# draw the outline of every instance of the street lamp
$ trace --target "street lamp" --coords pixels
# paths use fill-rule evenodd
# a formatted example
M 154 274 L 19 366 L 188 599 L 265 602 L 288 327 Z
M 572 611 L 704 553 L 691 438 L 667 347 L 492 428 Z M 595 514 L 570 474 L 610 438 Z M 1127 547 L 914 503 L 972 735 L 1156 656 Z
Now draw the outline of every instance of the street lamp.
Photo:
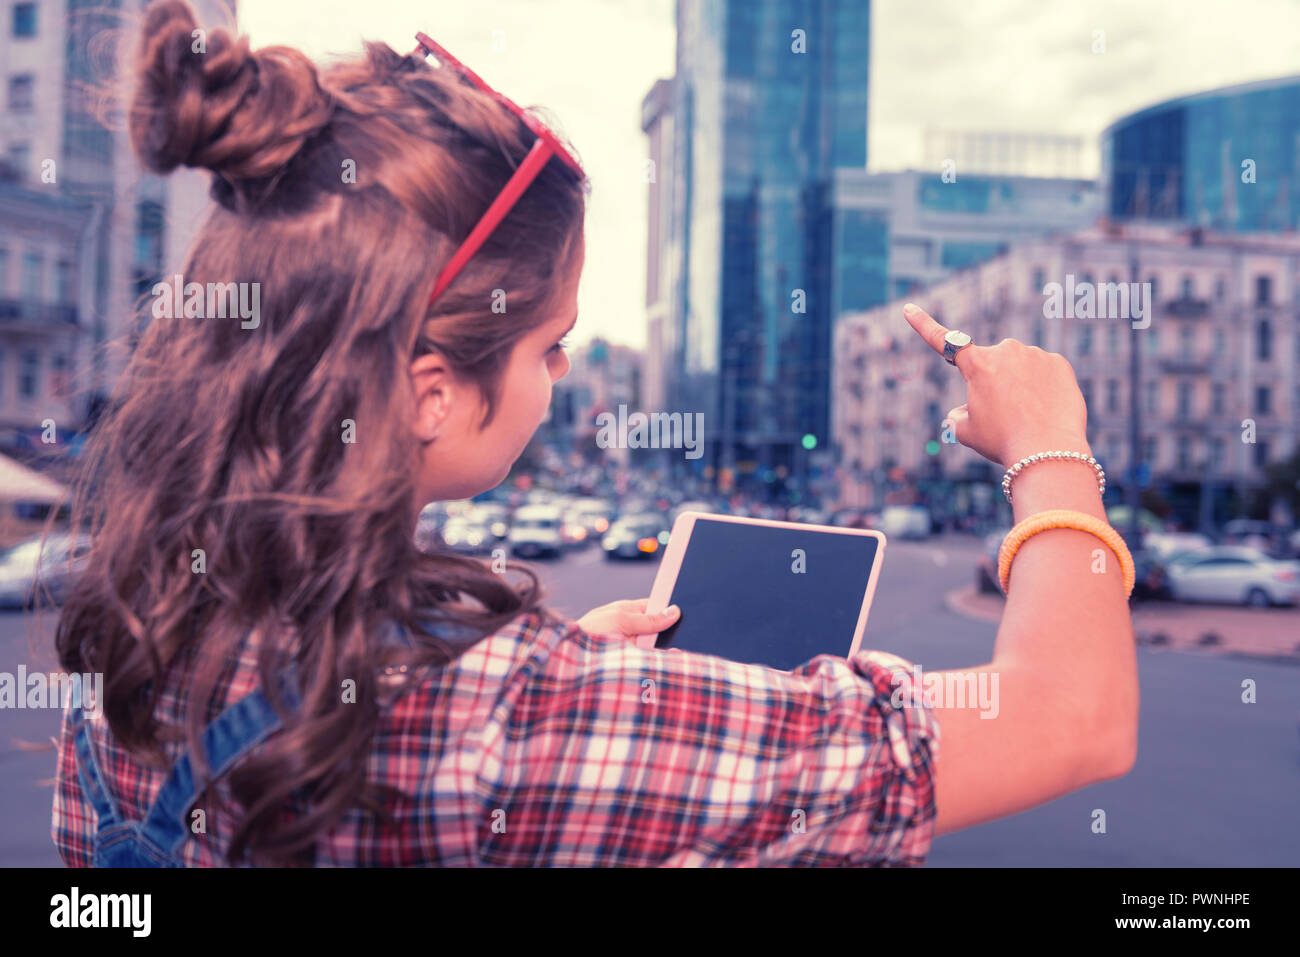
M 1129 439 L 1130 450 L 1129 461 L 1130 476 L 1126 486 L 1126 498 L 1130 511 L 1128 535 L 1130 545 L 1136 548 L 1139 541 L 1139 515 L 1140 505 L 1139 470 L 1142 459 L 1140 394 L 1141 364 L 1139 338 L 1136 334 L 1137 330 L 1131 327 L 1129 375 L 1130 394 Z M 1135 285 L 1139 280 L 1139 265 L 1136 241 L 1130 236 L 1129 249 L 1130 283 Z M 1151 303 L 1148 307 L 1154 309 L 1155 304 Z M 1130 289 L 1137 288 L 1130 284 Z

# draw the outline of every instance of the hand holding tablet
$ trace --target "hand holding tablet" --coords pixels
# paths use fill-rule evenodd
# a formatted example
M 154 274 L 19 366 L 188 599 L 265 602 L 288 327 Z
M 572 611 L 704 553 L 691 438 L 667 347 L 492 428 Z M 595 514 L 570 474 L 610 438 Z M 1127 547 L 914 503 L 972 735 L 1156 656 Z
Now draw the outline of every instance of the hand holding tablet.
M 637 642 L 644 647 L 679 648 L 790 671 L 821 653 L 849 657 L 860 645 L 887 541 L 882 532 L 688 512 L 677 518 L 645 610 L 651 615 L 674 603 L 682 610 L 679 622 L 656 635 L 642 636 Z

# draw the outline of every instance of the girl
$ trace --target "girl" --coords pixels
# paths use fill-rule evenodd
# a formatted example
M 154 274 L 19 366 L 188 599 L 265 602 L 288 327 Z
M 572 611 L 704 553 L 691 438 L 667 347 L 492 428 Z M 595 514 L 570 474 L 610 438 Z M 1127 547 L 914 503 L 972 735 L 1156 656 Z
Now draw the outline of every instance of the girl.
M 219 30 L 196 53 L 190 7 L 165 1 L 147 12 L 129 128 L 142 163 L 160 174 L 182 165 L 211 170 L 215 204 L 182 269 L 185 282 L 257 284 L 260 319 L 154 318 L 140 339 L 107 416 L 96 428 L 73 519 L 94 533 L 91 566 L 64 607 L 56 638 L 62 668 L 105 675 L 102 708 L 65 711 L 51 827 L 68 865 L 245 864 L 366 865 L 921 864 L 935 834 L 1021 810 L 1131 766 L 1137 709 L 1131 632 L 1118 573 L 1083 575 L 1097 540 L 1079 531 L 1053 530 L 1024 545 L 993 663 L 1003 680 L 998 722 L 912 694 L 911 663 L 881 652 L 818 658 L 789 674 L 688 653 L 638 649 L 626 636 L 663 630 L 674 616 L 646 616 L 643 602 L 613 603 L 571 624 L 546 612 L 531 573 L 495 574 L 478 560 L 416 550 L 412 531 L 424 503 L 469 497 L 500 484 L 545 414 L 553 384 L 569 369 L 562 341 L 575 322 L 587 180 L 565 146 L 421 34 L 419 53 L 402 56 L 380 43 L 323 73 L 291 48 L 257 50 Z M 1041 446 L 1083 448 L 1082 401 L 1064 359 L 1008 342 L 959 352 L 971 399 L 962 439 L 997 461 Z M 1016 508 L 1101 507 L 1086 471 L 1051 461 L 1017 479 Z M 938 349 L 943 329 L 916 315 L 910 321 Z M 1002 395 L 1032 385 L 1032 404 Z

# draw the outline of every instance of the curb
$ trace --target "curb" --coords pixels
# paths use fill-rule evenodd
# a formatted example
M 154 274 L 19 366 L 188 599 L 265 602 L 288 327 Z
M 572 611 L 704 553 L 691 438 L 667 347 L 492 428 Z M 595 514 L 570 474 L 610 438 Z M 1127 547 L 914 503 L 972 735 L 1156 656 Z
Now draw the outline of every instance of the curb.
M 1158 607 L 1143 606 L 1131 612 L 1137 645 L 1155 650 L 1168 650 L 1300 665 L 1300 614 L 1287 611 L 1259 612 L 1252 613 L 1237 609 L 1211 607 L 1207 612 L 1229 615 L 1229 624 L 1199 622 L 1190 614 L 1162 614 Z M 944 605 L 953 614 L 973 620 L 996 623 L 1001 619 L 1005 600 L 998 596 L 980 594 L 974 586 L 964 586 L 944 594 Z M 1242 641 L 1225 640 L 1224 634 L 1232 629 L 1233 618 L 1250 614 L 1274 616 L 1266 623 L 1275 625 L 1278 635 L 1275 642 L 1267 638 L 1254 645 Z M 1236 624 L 1255 627 L 1249 629 L 1252 637 L 1259 638 L 1261 621 L 1248 622 L 1244 619 Z M 1285 617 L 1294 613 L 1297 621 L 1287 621 Z

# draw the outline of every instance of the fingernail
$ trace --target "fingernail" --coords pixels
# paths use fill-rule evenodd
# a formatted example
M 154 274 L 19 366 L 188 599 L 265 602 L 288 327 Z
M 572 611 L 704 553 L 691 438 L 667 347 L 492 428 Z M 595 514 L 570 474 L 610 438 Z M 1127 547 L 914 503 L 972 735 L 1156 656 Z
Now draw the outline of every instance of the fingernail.
M 903 306 L 903 312 L 905 316 L 910 317 L 914 315 L 920 311 L 918 307 L 914 304 L 909 302 Z
M 675 605 L 670 605 L 665 609 L 664 614 L 670 617 L 677 617 L 680 613 L 679 607 Z

